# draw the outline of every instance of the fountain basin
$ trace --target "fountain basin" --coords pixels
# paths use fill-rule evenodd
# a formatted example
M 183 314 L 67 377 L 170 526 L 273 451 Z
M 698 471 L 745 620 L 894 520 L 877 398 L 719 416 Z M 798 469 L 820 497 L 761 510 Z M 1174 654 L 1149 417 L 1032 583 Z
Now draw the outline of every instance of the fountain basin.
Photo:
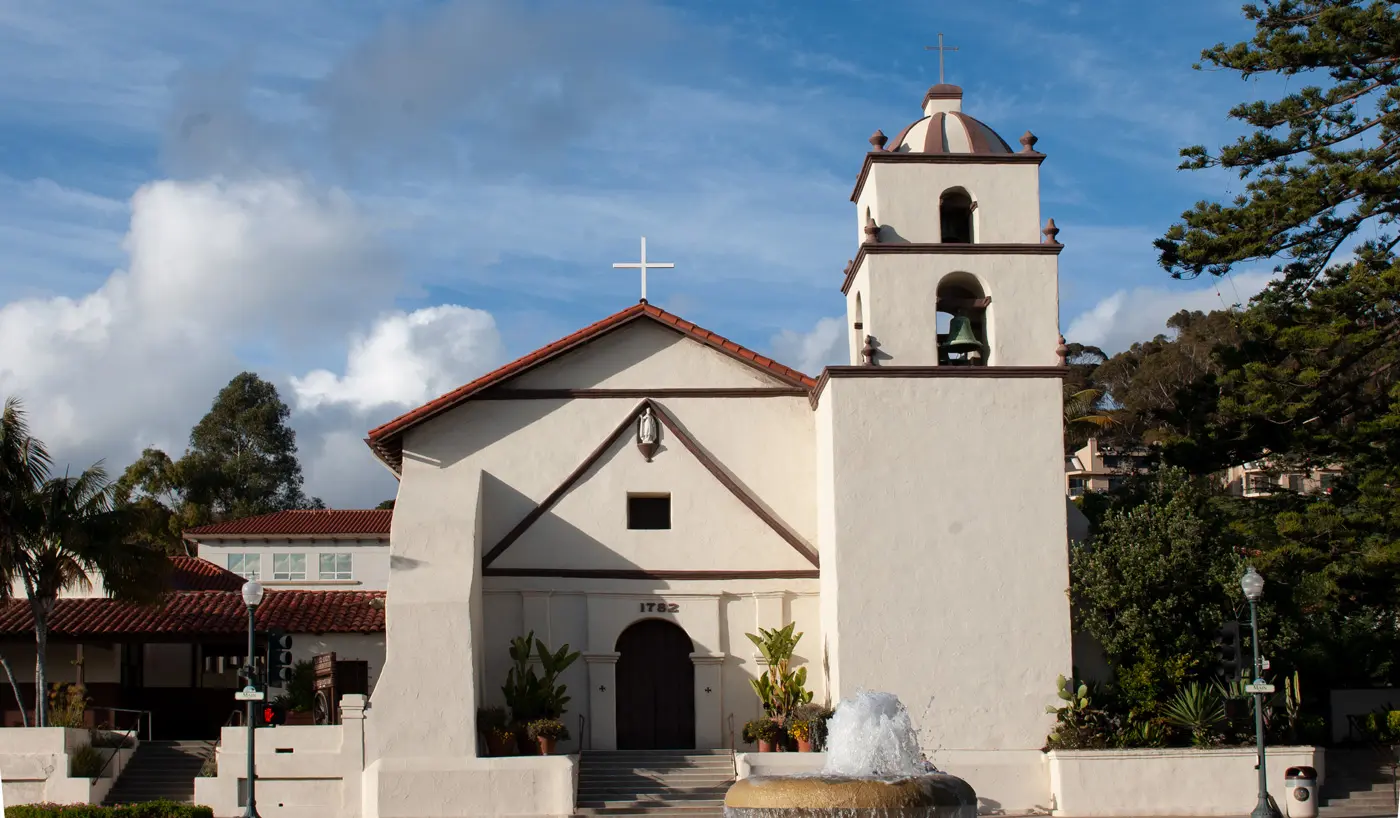
M 732 785 L 725 796 L 725 813 L 732 818 L 826 818 L 841 815 L 877 815 L 889 818 L 976 818 L 977 800 L 973 788 L 960 778 L 944 774 L 929 774 L 900 778 L 883 778 L 833 775 L 759 776 L 741 780 Z

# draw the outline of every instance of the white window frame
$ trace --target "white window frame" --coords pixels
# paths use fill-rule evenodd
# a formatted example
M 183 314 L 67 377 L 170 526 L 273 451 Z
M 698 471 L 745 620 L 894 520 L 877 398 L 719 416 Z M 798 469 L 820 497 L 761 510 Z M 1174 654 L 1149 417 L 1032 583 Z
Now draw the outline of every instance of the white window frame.
M 351 553 L 345 552 L 336 552 L 334 553 L 320 553 L 318 561 L 318 575 L 320 580 L 326 581 L 353 580 L 353 558 Z M 327 570 L 327 562 L 328 558 L 331 562 L 330 570 Z M 339 562 L 344 559 L 344 568 L 342 571 Z
M 261 554 L 253 552 L 228 553 L 227 566 L 229 571 L 243 577 L 247 580 L 260 580 Z M 247 566 L 250 560 L 253 566 L 251 571 L 247 570 Z
M 306 553 L 273 553 L 273 581 L 303 581 L 307 580 L 306 563 Z M 300 564 L 300 570 L 294 570 L 294 563 L 299 560 Z

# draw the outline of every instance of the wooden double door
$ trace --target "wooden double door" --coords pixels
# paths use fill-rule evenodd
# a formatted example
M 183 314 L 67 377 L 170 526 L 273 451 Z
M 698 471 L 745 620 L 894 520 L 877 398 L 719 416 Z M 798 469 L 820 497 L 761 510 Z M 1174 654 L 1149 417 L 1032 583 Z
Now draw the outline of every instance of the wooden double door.
M 670 622 L 658 620 L 642 620 L 627 628 L 618 638 L 616 649 L 620 654 L 616 667 L 617 745 L 619 749 L 693 749 L 695 745 L 695 711 L 693 644 L 682 628 Z

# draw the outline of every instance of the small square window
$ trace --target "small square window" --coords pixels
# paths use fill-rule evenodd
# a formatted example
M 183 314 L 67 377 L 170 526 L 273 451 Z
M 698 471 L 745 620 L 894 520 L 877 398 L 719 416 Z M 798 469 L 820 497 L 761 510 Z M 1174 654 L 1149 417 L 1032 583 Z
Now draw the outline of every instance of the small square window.
M 319 579 L 324 580 L 348 580 L 353 579 L 351 567 L 351 555 L 347 553 L 335 554 L 324 554 L 320 554 Z
M 230 553 L 228 557 L 228 571 L 237 574 L 248 580 L 260 580 L 260 555 L 255 553 Z
M 293 581 L 306 579 L 306 554 L 274 554 L 274 564 L 273 577 L 274 581 Z
M 658 530 L 671 528 L 671 499 L 669 495 L 629 495 L 627 499 L 627 524 L 629 529 L 638 530 Z

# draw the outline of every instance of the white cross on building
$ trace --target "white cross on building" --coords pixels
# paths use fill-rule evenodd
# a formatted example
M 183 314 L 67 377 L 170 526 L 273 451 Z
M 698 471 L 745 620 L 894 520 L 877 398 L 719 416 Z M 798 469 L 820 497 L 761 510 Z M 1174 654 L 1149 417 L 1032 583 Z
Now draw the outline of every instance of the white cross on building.
M 646 283 L 647 279 L 647 269 L 652 268 L 674 268 L 674 263 L 648 262 L 647 257 L 646 239 L 643 235 L 641 239 L 640 262 L 614 263 L 613 268 L 624 268 L 641 269 L 641 303 L 647 303 Z

